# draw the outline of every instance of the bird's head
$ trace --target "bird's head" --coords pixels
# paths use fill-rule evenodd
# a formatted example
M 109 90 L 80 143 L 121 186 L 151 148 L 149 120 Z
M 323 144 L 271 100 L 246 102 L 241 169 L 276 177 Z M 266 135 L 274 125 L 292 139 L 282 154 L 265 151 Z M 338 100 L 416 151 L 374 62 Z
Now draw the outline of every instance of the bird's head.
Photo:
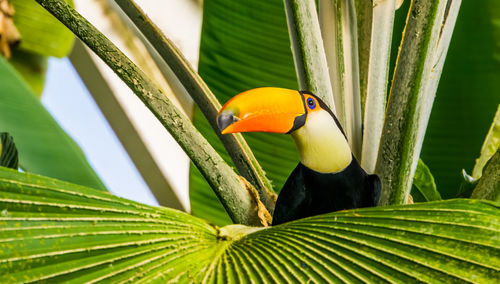
M 223 134 L 242 132 L 259 132 L 290 133 L 302 127 L 306 123 L 307 116 L 315 112 L 325 111 L 334 116 L 326 105 L 316 96 L 308 92 L 272 87 L 263 87 L 254 89 L 240 93 L 227 102 L 218 113 L 217 122 L 219 128 Z
M 270 87 L 264 87 L 250 90 L 236 95 L 223 106 L 217 117 L 217 124 L 223 134 L 243 132 L 267 132 L 291 134 L 296 144 L 303 164 L 319 172 L 336 172 L 346 167 L 351 162 L 351 151 L 343 130 L 335 116 L 327 105 L 317 97 L 309 92 Z

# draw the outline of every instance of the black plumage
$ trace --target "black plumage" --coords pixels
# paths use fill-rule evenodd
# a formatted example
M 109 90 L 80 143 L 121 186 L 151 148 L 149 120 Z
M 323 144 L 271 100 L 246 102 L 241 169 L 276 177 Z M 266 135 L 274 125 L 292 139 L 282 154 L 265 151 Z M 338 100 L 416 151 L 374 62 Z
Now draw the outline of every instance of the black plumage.
M 298 164 L 285 183 L 278 197 L 273 217 L 273 226 L 297 219 L 325 213 L 348 209 L 376 206 L 380 197 L 381 188 L 381 184 L 377 175 L 369 175 L 362 169 L 357 160 L 353 156 L 351 162 L 346 168 L 339 172 L 335 173 L 322 173 L 309 169 L 301 163 Z

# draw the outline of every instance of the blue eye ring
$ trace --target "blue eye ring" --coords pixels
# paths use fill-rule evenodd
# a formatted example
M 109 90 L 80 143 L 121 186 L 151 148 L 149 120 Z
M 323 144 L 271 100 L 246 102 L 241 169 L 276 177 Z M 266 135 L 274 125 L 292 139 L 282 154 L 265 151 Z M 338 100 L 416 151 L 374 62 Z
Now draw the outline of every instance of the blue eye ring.
M 306 101 L 309 108 L 309 109 L 313 110 L 316 106 L 316 103 L 314 99 L 312 98 L 307 98 L 307 100 Z

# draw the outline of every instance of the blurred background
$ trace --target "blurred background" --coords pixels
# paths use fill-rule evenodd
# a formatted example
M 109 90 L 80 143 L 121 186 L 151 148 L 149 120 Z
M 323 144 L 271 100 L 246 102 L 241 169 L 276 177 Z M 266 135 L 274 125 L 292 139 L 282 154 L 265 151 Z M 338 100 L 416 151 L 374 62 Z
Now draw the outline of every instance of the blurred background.
M 11 1 L 15 9 L 14 20 L 22 36 L 20 47 L 12 50 L 11 62 L 16 67 L 22 66 L 28 56 L 37 57 L 38 62 L 24 64 L 25 68 L 33 72 L 32 77 L 23 76 L 36 95 L 41 97 L 41 102 L 60 126 L 78 145 L 106 188 L 113 193 L 126 198 L 153 205 L 159 204 L 150 188 L 175 191 L 178 200 L 163 203 L 189 212 L 188 183 L 189 163 L 187 157 L 172 138 L 129 89 L 105 64 L 79 41 L 74 42 L 73 35 L 34 2 L 22 1 Z M 73 0 L 74 7 L 131 58 L 154 77 L 171 99 L 187 113 L 191 114 L 192 102 L 187 98 L 182 103 L 172 93 L 146 48 L 113 1 L 91 0 Z M 149 1 L 136 1 L 183 53 L 193 67 L 197 66 L 201 24 L 201 2 L 193 0 L 179 0 Z M 51 30 L 58 36 L 57 40 L 49 39 L 36 45 L 26 41 L 36 41 L 36 32 Z M 157 192 L 159 198 L 165 197 L 164 193 Z M 21 75 L 28 74 L 20 67 Z M 173 198 L 167 192 L 168 200 Z M 39 29 L 31 29 L 37 24 Z
M 78 41 L 74 49 L 67 58 L 50 58 L 48 62 L 46 83 L 42 96 L 42 102 L 62 127 L 79 145 L 104 184 L 112 192 L 126 198 L 153 205 L 159 205 L 149 188 L 169 188 L 175 192 L 183 209 L 189 211 L 190 207 L 188 193 L 188 159 L 170 135 L 142 103 L 116 75 L 96 56 Z M 187 99 L 182 105 L 172 93 L 146 48 L 119 10 L 111 1 L 93 0 L 74 0 L 75 8 L 132 59 L 149 70 L 172 100 L 187 113 L 191 113 L 192 103 Z M 192 65 L 197 66 L 201 24 L 201 2 L 180 0 L 152 1 L 136 1 L 161 29 L 179 48 Z

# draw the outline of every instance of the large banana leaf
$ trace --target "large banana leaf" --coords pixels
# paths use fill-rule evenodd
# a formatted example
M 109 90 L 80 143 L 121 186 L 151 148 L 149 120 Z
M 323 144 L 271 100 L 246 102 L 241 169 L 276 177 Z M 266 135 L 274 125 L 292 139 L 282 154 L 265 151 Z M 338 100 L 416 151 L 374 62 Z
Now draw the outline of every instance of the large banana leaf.
M 21 77 L 4 59 L 0 57 L 0 132 L 8 132 L 14 137 L 19 154 L 19 165 L 26 171 L 37 173 L 97 188 L 104 189 L 104 186 L 88 163 L 84 155 L 76 144 L 60 127 L 57 123 L 45 109 L 34 95 Z
M 25 80 L 37 96 L 41 96 L 44 87 L 48 56 L 64 57 L 70 52 L 74 41 L 74 35 L 63 25 L 34 1 L 30 0 L 12 0 L 10 1 L 15 9 L 14 22 L 21 35 L 21 44 L 13 50 L 12 58 L 9 61 Z M 73 0 L 67 0 L 67 2 L 73 5 Z
M 498 48 L 500 41 L 500 2 L 495 0 L 478 1 L 468 0 L 462 0 L 461 6 L 450 45 L 431 114 L 421 154 L 422 159 L 433 173 L 438 190 L 443 198 L 451 198 L 457 196 L 457 191 L 462 180 L 462 169 L 472 172 L 475 160 L 479 155 L 482 143 L 490 125 L 500 98 L 500 58 Z M 405 1 L 402 8 L 396 12 L 392 59 L 395 61 L 410 1 Z
M 202 34 L 200 50 L 199 72 L 221 103 L 225 103 L 230 98 L 240 92 L 257 87 L 270 86 L 298 89 L 287 28 L 286 19 L 282 0 L 231 1 L 227 0 L 206 0 L 204 4 Z M 258 160 L 272 182 L 275 191 L 279 191 L 286 179 L 298 162 L 298 156 L 292 140 L 288 135 L 257 133 L 250 133 L 244 135 Z M 194 215 L 211 220 L 220 225 L 229 224 L 230 220 L 217 200 L 213 192 L 196 169 L 191 166 L 190 189 L 191 207 Z M 194 122 L 197 127 L 219 153 L 223 153 L 225 160 L 230 163 L 224 148 L 201 112 L 197 109 L 194 114 Z
M 261 283 L 333 282 L 367 283 L 389 282 L 396 283 L 432 282 L 449 283 L 468 282 L 485 283 L 500 278 L 500 216 L 498 203 L 464 199 L 405 206 L 383 207 L 346 211 L 317 216 L 267 228 L 254 228 L 236 225 L 219 228 L 193 216 L 171 209 L 147 206 L 99 191 L 36 175 L 20 173 L 0 167 L 0 282 L 29 282 L 41 280 L 51 283 L 70 281 L 75 283 L 92 282 L 176 282 Z
M 48 57 L 31 52 L 25 51 L 18 49 L 12 50 L 12 56 L 9 60 L 9 63 L 14 67 L 31 89 L 31 90 L 38 98 L 42 95 L 45 84 L 45 80 L 48 66 Z

